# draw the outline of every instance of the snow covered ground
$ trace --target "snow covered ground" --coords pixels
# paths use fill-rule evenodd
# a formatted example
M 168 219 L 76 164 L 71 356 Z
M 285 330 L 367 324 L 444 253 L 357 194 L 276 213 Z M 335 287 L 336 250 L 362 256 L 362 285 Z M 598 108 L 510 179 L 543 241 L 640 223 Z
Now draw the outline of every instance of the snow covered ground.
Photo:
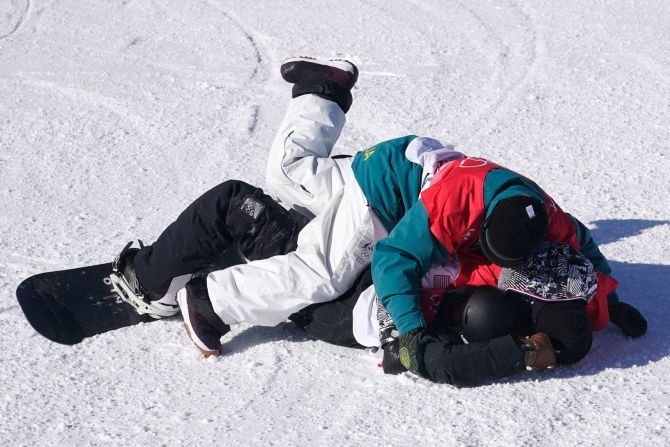
M 310 0 L 152 0 L 0 0 L 0 446 L 151 445 L 336 445 L 359 446 L 404 445 L 625 445 L 664 446 L 670 444 L 670 298 L 667 289 L 670 267 L 670 4 L 666 0 L 563 2 L 544 0 L 362 0 L 319 2 Z M 128 240 L 138 237 L 150 242 L 193 198 L 224 179 L 236 178 L 262 185 L 266 152 L 291 92 L 277 72 L 282 58 L 303 53 L 352 57 L 362 71 L 338 151 L 352 152 L 384 139 L 411 133 L 435 136 L 467 153 L 485 156 L 533 177 L 569 211 L 588 223 L 612 264 L 623 299 L 641 308 L 651 325 L 647 336 L 633 342 L 611 326 L 596 335 L 592 353 L 577 365 L 468 390 L 434 384 L 409 375 L 385 376 L 368 353 L 309 341 L 288 323 L 272 328 L 241 326 L 227 337 L 227 356 L 208 360 L 199 358 L 177 320 L 163 321 L 107 333 L 72 347 L 51 344 L 30 329 L 13 295 L 20 280 L 35 273 L 110 260 Z

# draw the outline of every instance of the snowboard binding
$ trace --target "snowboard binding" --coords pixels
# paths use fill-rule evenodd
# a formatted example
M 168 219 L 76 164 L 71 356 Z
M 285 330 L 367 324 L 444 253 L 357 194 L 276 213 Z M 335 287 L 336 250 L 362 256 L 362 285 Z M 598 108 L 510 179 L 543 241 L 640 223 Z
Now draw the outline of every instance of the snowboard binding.
M 114 261 L 112 265 L 112 273 L 108 276 L 113 289 L 123 301 L 131 305 L 139 315 L 148 315 L 153 318 L 158 319 L 172 316 L 179 312 L 179 308 L 176 305 L 172 306 L 163 304 L 160 299 L 153 301 L 143 291 L 135 275 L 133 259 L 139 250 L 131 247 L 133 243 L 131 240 L 124 248 Z M 140 249 L 143 248 L 143 243 L 139 241 Z
M 124 277 L 114 271 L 109 277 L 112 287 L 119 297 L 125 302 L 129 304 L 141 315 L 145 314 L 157 319 L 173 316 L 178 312 L 178 309 L 166 308 L 156 306 L 151 303 L 146 301 L 143 295 L 136 295 L 128 284 Z

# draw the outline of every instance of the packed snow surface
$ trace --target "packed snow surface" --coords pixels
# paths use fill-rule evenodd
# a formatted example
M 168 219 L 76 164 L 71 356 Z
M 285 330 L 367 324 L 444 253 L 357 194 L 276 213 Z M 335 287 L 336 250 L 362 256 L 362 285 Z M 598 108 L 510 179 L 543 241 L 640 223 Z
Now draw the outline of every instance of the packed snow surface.
M 666 0 L 632 1 L 594 0 L 589 2 L 395 0 L 309 1 L 156 0 L 150 1 L 0 0 L 0 446 L 158 445 L 321 446 L 441 445 L 662 446 L 670 444 L 670 296 L 667 285 L 670 275 L 670 5 Z M 311 341 L 289 323 L 272 328 L 239 325 L 225 338 L 226 356 L 202 360 L 186 337 L 178 319 L 140 325 L 97 336 L 71 347 L 54 344 L 33 332 L 15 301 L 15 288 L 21 280 L 36 273 L 108 261 L 132 238 L 150 241 L 194 198 L 225 179 L 240 179 L 263 186 L 264 158 L 291 93 L 277 71 L 284 57 L 310 55 L 350 57 L 361 70 L 351 110 L 337 152 L 352 153 L 385 139 L 412 133 L 435 137 L 469 154 L 487 157 L 535 179 L 567 210 L 588 224 L 620 281 L 620 297 L 640 308 L 649 320 L 649 333 L 631 341 L 612 325 L 596 335 L 591 353 L 579 364 L 542 373 L 527 373 L 487 386 L 463 389 L 431 383 L 411 375 L 385 376 L 370 353 Z

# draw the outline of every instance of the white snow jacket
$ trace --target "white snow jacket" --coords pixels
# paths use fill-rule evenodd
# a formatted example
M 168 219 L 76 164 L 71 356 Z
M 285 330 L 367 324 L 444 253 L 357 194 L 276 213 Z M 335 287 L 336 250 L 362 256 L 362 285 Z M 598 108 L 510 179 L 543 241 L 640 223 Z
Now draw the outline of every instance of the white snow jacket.
M 337 104 L 314 95 L 304 95 L 292 100 L 270 151 L 267 168 L 267 192 L 288 208 L 292 208 L 309 217 L 316 216 L 300 233 L 296 250 L 287 254 L 232 267 L 211 273 L 208 277 L 208 289 L 214 310 L 228 324 L 245 322 L 273 327 L 293 313 L 311 304 L 333 300 L 347 291 L 364 268 L 369 264 L 375 243 L 387 235 L 387 231 L 369 205 L 365 194 L 354 177 L 351 166 L 352 158 L 329 158 L 345 122 L 345 115 Z M 405 150 L 414 162 L 425 163 L 423 179 L 429 178 L 442 159 L 463 155 L 430 138 L 416 138 Z M 426 153 L 442 151 L 442 156 L 433 157 Z

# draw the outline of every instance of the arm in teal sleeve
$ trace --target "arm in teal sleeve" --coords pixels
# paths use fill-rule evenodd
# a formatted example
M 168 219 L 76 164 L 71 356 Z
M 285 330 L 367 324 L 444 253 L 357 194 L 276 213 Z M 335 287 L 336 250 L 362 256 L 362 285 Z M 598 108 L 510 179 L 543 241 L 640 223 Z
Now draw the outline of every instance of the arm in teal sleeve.
M 447 257 L 446 251 L 433 237 L 430 231 L 428 214 L 420 199 L 398 223 L 388 237 L 377 243 L 372 258 L 372 276 L 376 291 L 382 303 L 393 318 L 400 333 L 404 334 L 426 326 L 421 310 L 421 305 L 418 290 L 419 281 L 429 269 L 433 261 Z
M 604 255 L 601 253 L 597 244 L 593 239 L 588 228 L 576 218 L 568 213 L 566 213 L 570 219 L 574 222 L 578 241 L 580 245 L 580 252 L 591 261 L 591 262 L 599 271 L 608 275 L 611 273 L 611 269 Z
M 577 239 L 580 245 L 580 252 L 591 261 L 598 271 L 608 275 L 611 275 L 611 269 L 604 255 L 601 253 L 597 244 L 593 239 L 588 228 L 576 218 L 570 214 L 566 213 L 575 225 L 577 237 Z M 608 296 L 608 303 L 610 306 L 620 301 L 616 291 L 612 291 Z

